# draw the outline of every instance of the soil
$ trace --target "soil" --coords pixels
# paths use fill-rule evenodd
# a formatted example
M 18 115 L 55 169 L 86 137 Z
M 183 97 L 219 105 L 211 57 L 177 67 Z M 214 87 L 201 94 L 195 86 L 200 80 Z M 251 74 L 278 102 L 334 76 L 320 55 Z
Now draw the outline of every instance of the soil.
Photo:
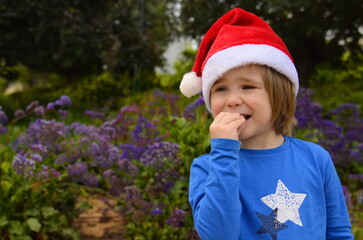
M 81 213 L 78 218 L 74 219 L 73 226 L 80 232 L 82 240 L 117 240 L 122 239 L 121 232 L 122 226 L 124 222 L 121 216 L 115 209 L 116 205 L 116 201 L 109 199 L 105 197 L 94 197 L 90 199 L 80 199 L 79 203 L 83 202 L 87 202 L 92 208 Z

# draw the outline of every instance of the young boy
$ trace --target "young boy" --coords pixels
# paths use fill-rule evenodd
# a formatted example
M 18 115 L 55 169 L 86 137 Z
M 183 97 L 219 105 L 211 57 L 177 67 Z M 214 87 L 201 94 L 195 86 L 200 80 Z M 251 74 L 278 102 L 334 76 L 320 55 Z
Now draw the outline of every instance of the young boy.
M 207 32 L 200 44 L 192 72 L 185 75 L 180 86 L 182 93 L 189 97 L 201 92 L 207 107 L 214 119 L 210 126 L 211 152 L 196 158 L 191 166 L 189 200 L 192 207 L 195 227 L 200 237 L 205 240 L 263 239 L 284 240 L 294 240 L 353 239 L 347 210 L 339 179 L 329 154 L 318 145 L 291 137 L 296 103 L 296 95 L 299 89 L 297 72 L 287 47 L 266 22 L 254 15 L 241 9 L 233 9 L 220 18 Z

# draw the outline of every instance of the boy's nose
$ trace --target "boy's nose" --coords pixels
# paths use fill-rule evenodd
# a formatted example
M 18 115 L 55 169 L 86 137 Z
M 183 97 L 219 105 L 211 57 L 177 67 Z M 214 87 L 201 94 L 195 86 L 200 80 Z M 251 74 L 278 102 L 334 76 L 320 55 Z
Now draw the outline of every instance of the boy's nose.
M 230 93 L 228 96 L 226 103 L 228 107 L 236 107 L 242 105 L 243 101 L 242 96 L 240 94 L 234 93 Z

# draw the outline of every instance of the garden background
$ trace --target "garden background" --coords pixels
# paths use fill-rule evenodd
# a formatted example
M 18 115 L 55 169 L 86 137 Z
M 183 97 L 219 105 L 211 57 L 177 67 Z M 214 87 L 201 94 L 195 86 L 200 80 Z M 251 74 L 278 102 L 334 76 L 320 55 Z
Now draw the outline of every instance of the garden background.
M 193 158 L 209 151 L 208 127 L 211 120 L 199 96 L 189 99 L 183 98 L 177 89 L 183 74 L 190 71 L 195 54 L 195 48 L 203 34 L 218 17 L 233 7 L 241 7 L 263 17 L 286 42 L 295 60 L 301 82 L 296 118 L 298 123 L 294 136 L 321 144 L 330 152 L 341 179 L 356 239 L 363 239 L 363 116 L 361 111 L 363 102 L 363 28 L 362 17 L 363 3 L 358 0 L 306 0 L 302 1 L 272 0 L 268 1 L 200 0 L 187 1 L 175 0 L 98 0 L 90 1 L 68 0 L 28 0 L 18 1 L 0 0 L 0 238 L 17 240 L 44 239 L 91 239 L 74 224 L 77 217 L 93 207 L 87 199 L 98 198 L 123 217 L 117 232 L 100 237 L 103 239 L 199 239 L 193 228 L 191 211 L 187 201 L 189 168 Z M 172 71 L 166 72 L 167 66 L 163 54 L 170 43 L 179 39 L 187 39 L 190 43 L 174 62 Z

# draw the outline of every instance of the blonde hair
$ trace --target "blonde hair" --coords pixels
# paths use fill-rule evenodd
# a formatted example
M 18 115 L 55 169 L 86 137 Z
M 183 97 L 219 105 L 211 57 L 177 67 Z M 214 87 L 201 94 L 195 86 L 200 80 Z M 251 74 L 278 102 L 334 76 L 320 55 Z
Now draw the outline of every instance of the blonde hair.
M 278 72 L 272 68 L 264 65 L 253 65 L 261 70 L 264 82 L 265 88 L 269 95 L 272 111 L 272 119 L 273 125 L 277 133 L 286 136 L 291 136 L 293 131 L 294 126 L 296 125 L 296 121 L 294 117 L 295 113 L 296 105 L 296 98 L 294 90 L 294 86 L 292 82 L 284 75 Z

